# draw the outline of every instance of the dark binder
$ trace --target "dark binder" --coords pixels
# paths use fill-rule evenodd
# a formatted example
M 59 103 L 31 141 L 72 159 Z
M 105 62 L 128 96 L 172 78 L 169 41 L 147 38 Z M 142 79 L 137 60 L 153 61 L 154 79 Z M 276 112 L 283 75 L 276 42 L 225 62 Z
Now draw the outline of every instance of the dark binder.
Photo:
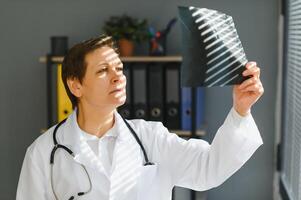
M 133 84 L 133 116 L 134 118 L 143 119 L 147 119 L 148 115 L 147 110 L 146 85 L 146 64 L 144 63 L 140 63 L 133 65 L 133 80 L 132 78 Z
M 123 72 L 126 77 L 127 81 L 126 90 L 126 101 L 123 105 L 118 108 L 118 112 L 119 112 L 121 116 L 127 119 L 128 119 L 132 118 L 131 105 L 131 84 L 132 80 L 131 73 L 131 67 L 129 63 L 124 63 L 124 70 Z
M 182 101 L 181 114 L 181 129 L 191 131 L 192 129 L 192 124 L 191 122 L 192 118 L 191 114 L 192 104 L 192 88 L 190 87 L 182 87 L 181 92 Z M 205 98 L 205 91 L 203 87 L 198 87 L 196 90 L 196 111 L 195 109 L 196 115 L 196 128 L 199 129 L 204 125 L 204 121 L 205 103 L 204 104 Z
M 148 111 L 149 117 L 148 119 L 152 121 L 163 121 L 163 96 L 164 92 L 163 75 L 163 67 L 164 67 L 162 63 L 150 63 L 147 68 L 148 82 L 147 86 L 148 96 L 148 102 L 149 100 L 148 107 Z
M 165 103 L 166 109 L 164 109 L 165 111 L 165 124 L 167 128 L 172 129 L 180 129 L 180 103 L 179 105 L 180 99 L 180 87 L 179 76 L 180 76 L 179 72 L 179 68 L 177 65 L 181 64 L 179 63 L 176 63 L 166 66 L 165 79 L 166 93 L 165 99 Z

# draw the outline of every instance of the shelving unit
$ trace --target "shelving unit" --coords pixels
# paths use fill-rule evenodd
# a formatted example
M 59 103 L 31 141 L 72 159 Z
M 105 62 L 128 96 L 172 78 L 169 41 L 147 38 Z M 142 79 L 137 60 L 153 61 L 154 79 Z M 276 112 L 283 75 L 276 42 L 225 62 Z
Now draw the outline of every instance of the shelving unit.
M 121 61 L 126 62 L 181 62 L 183 57 L 179 56 L 134 56 L 132 57 L 120 57 Z M 51 91 L 51 86 L 48 85 L 51 83 L 49 83 L 52 77 L 48 76 L 52 73 L 48 73 L 50 69 L 53 64 L 59 64 L 63 62 L 63 57 L 59 56 L 44 56 L 39 58 L 40 63 L 45 63 L 47 64 L 47 84 Z M 205 130 L 186 131 L 184 130 L 170 130 L 170 132 L 175 133 L 181 137 L 183 137 L 188 138 L 186 137 L 199 138 L 205 136 L 206 133 Z M 194 115 L 195 115 L 193 107 L 195 103 L 194 104 L 195 96 L 196 91 L 192 91 L 192 119 L 194 119 Z M 50 102 L 48 102 L 48 118 L 52 118 L 51 114 L 49 114 L 53 108 L 52 107 Z M 48 97 L 48 99 L 52 99 L 49 95 L 51 94 L 47 93 Z M 192 130 L 194 126 L 192 124 Z M 41 130 L 42 133 L 45 130 Z M 47 123 L 50 124 L 51 122 Z M 194 121 L 196 120 L 191 120 Z

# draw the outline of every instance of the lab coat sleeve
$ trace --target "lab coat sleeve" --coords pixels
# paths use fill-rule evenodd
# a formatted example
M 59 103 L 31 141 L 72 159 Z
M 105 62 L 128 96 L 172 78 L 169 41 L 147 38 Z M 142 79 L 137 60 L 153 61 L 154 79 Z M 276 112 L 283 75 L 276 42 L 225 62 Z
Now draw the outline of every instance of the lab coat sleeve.
M 251 156 L 263 142 L 257 127 L 250 112 L 246 117 L 242 117 L 232 108 L 223 124 L 218 130 L 211 144 L 211 145 L 205 141 L 200 139 L 195 139 L 185 140 L 179 137 L 175 134 L 171 134 L 162 124 L 157 126 L 157 133 L 159 132 L 157 140 L 157 147 L 159 151 L 161 165 L 166 167 L 170 175 L 173 185 L 189 188 L 200 191 L 207 190 L 216 187 L 221 184 L 240 168 Z
M 33 157 L 32 152 L 29 148 L 26 152 L 21 171 L 19 179 L 16 197 L 16 200 L 44 200 L 46 199 L 45 184 L 43 180 L 43 174 L 40 168 L 38 167 L 37 162 Z

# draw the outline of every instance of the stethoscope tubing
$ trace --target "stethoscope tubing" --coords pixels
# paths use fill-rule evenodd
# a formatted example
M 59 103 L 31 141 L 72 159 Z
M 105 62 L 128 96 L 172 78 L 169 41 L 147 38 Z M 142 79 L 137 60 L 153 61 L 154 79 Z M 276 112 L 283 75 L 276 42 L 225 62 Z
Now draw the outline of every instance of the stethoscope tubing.
M 54 189 L 53 170 L 54 160 L 55 154 L 58 149 L 62 149 L 68 153 L 68 154 L 74 158 L 74 154 L 72 150 L 65 146 L 61 144 L 59 144 L 56 138 L 56 134 L 59 128 L 62 124 L 66 122 L 66 119 L 64 119 L 55 126 L 53 133 L 53 140 L 54 146 L 51 152 L 50 158 L 51 172 L 51 187 L 56 200 L 58 200 L 58 198 L 56 194 Z M 154 165 L 154 163 L 150 162 L 147 155 L 144 147 L 142 143 L 137 134 L 127 121 L 127 120 L 122 117 L 123 120 L 126 125 L 129 129 L 131 133 L 140 147 L 143 153 L 145 162 L 144 165 L 144 166 L 149 165 Z M 80 164 L 84 170 L 87 175 L 89 182 L 89 189 L 85 192 L 80 192 L 76 194 L 79 196 L 80 196 L 84 195 L 88 193 L 92 190 L 92 182 L 88 172 L 86 168 L 83 164 Z M 76 197 L 72 196 L 68 199 L 71 200 L 72 200 Z

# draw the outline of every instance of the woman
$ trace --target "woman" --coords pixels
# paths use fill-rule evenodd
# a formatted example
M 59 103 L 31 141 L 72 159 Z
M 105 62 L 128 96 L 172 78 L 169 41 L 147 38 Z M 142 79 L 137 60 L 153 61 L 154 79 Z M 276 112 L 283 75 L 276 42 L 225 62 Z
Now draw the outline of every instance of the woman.
M 209 189 L 220 185 L 244 164 L 262 143 L 261 137 L 250 112 L 251 107 L 263 93 L 263 88 L 259 78 L 261 72 L 255 63 L 248 63 L 243 75 L 252 77 L 233 89 L 233 106 L 225 121 L 218 131 L 211 145 L 205 141 L 198 139 L 183 140 L 176 135 L 171 133 L 159 122 L 149 122 L 142 120 L 125 120 L 116 112 L 116 108 L 124 104 L 126 97 L 126 79 L 122 72 L 123 66 L 114 48 L 113 43 L 110 37 L 102 36 L 102 37 L 85 41 L 74 46 L 63 59 L 62 78 L 68 95 L 74 108 L 74 112 L 65 121 L 51 128 L 37 139 L 33 143 L 27 150 L 20 176 L 17 193 L 17 200 L 72 199 L 132 200 L 136 199 L 163 200 L 171 199 L 172 188 L 177 185 L 200 191 Z

